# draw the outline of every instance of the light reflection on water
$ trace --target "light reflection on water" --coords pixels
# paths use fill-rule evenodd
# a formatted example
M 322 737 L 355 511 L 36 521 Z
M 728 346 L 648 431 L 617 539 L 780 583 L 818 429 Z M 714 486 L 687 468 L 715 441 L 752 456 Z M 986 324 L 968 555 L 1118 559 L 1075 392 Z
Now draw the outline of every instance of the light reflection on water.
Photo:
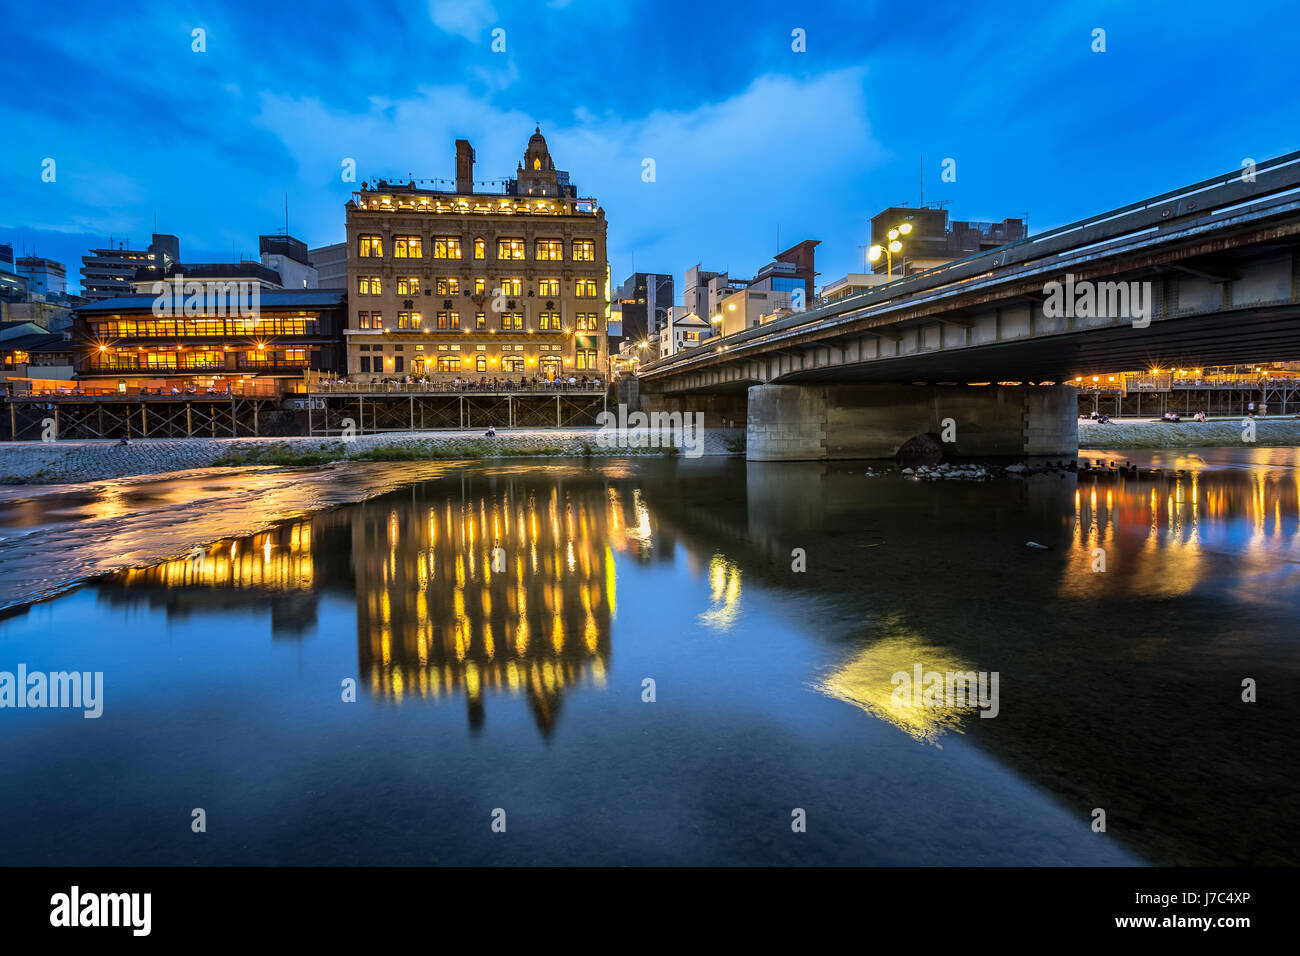
M 854 465 L 761 465 L 732 461 L 481 465 L 440 471 L 441 477 L 115 575 L 0 624 L 0 665 L 101 666 L 117 697 L 91 742 L 50 713 L 23 712 L 0 748 L 19 785 L 0 798 L 0 833 L 17 863 L 37 857 L 39 840 L 87 810 L 70 797 L 37 805 L 21 784 L 38 785 L 50 734 L 72 766 L 87 747 L 138 767 L 143 804 L 189 800 L 196 779 L 240 810 L 243 829 L 199 862 L 261 862 L 249 833 L 280 843 L 277 859 L 294 862 L 752 862 L 980 863 L 1277 862 L 1292 858 L 1297 826 L 1281 809 L 1295 795 L 1296 713 L 1275 691 L 1298 676 L 1293 627 L 1300 591 L 1296 453 L 1282 449 L 1206 450 L 1200 455 L 1091 453 L 1090 457 L 1139 464 L 1139 475 L 1049 476 L 975 484 L 866 479 Z M 978 720 L 973 710 L 900 708 L 889 678 L 918 664 L 931 671 L 999 671 L 1004 702 L 997 720 Z M 175 862 L 194 852 L 168 836 L 124 851 L 123 826 L 90 814 L 80 862 Z M 505 801 L 539 815 L 525 844 L 487 844 L 456 821 Z M 812 805 L 830 825 L 793 844 L 784 838 L 790 807 Z M 1271 689 L 1267 717 L 1236 700 L 1243 674 Z M 437 792 L 447 820 L 418 834 L 405 822 Z M 340 678 L 357 678 L 363 710 L 338 705 Z M 1089 811 L 1108 806 L 1111 833 L 1091 834 Z M 244 779 L 254 766 L 277 784 L 272 797 Z M 808 572 L 791 571 L 794 548 L 806 551 Z M 647 676 L 659 689 L 653 706 L 641 698 Z M 1053 546 L 1047 553 L 1025 550 L 1029 538 Z M 128 787 L 110 774 L 93 787 Z

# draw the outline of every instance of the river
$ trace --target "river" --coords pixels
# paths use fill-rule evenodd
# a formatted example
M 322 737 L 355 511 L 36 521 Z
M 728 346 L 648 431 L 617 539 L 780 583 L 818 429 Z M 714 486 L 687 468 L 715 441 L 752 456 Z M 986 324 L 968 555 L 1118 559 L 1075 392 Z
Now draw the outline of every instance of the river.
M 219 470 L 73 486 L 11 487 L 0 492 L 0 671 L 103 673 L 102 716 L 55 708 L 0 709 L 0 864 L 204 864 L 1295 864 L 1300 843 L 1295 762 L 1299 752 L 1300 450 L 1285 448 L 1206 448 L 1188 452 L 1081 452 L 1081 457 L 1139 464 L 1140 474 L 1048 475 L 962 483 L 867 477 L 862 463 L 786 464 L 704 459 L 351 464 L 315 469 Z M 915 670 L 997 675 L 997 710 L 899 703 L 894 686 Z

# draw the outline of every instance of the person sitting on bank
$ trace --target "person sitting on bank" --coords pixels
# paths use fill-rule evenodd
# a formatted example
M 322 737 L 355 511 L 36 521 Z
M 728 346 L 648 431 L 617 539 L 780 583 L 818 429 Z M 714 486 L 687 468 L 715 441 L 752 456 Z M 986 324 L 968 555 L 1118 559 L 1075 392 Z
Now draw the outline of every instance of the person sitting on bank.
M 496 437 L 496 432 L 495 427 L 490 425 L 485 433 L 485 437 Z

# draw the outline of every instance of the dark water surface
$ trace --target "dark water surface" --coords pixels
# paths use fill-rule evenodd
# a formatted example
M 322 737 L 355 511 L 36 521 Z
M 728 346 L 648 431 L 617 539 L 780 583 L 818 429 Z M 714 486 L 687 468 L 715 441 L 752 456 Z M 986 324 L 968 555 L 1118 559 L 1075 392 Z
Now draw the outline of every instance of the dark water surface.
M 57 528 L 61 563 L 92 568 L 119 526 L 133 540 L 170 535 L 175 560 L 111 575 L 0 620 L 0 671 L 103 671 L 103 716 L 67 709 L 0 709 L 0 864 L 864 863 L 869 864 L 1295 864 L 1300 688 L 1300 454 L 1289 448 L 1084 454 L 1162 467 L 1162 475 L 1040 476 L 966 484 L 865 477 L 861 464 L 761 464 L 722 459 L 441 465 L 431 480 L 283 521 L 267 532 L 212 542 L 196 514 L 184 514 L 185 482 L 136 483 L 129 503 L 91 485 L 8 499 L 0 509 L 0 558 L 32 562 L 41 534 Z M 994 720 L 969 709 L 905 707 L 892 699 L 891 675 L 922 671 L 997 672 L 1000 700 Z M 380 477 L 374 468 L 297 472 L 321 505 Z M 249 487 L 246 511 L 267 507 L 259 487 L 293 498 L 281 470 Z M 1243 679 L 1257 682 L 1258 703 L 1241 701 Z M 206 811 L 207 832 L 191 832 L 193 809 Z M 200 503 L 214 479 L 188 478 Z M 805 812 L 807 832 L 792 832 L 794 810 Z M 792 571 L 793 550 L 806 554 L 806 572 Z M 1096 808 L 1105 810 L 1106 832 L 1091 829 Z M 356 680 L 356 702 L 343 701 L 346 678 Z M 491 829 L 496 809 L 505 811 L 506 833 Z

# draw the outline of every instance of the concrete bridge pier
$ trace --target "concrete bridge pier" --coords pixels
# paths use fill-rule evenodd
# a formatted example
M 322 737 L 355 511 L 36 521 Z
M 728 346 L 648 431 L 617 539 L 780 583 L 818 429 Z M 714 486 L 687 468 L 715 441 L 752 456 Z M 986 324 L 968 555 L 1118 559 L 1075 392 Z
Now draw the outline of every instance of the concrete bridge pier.
M 931 433 L 942 439 L 946 457 L 1001 457 L 1056 456 L 1074 457 L 1078 451 L 1077 389 L 1068 385 L 1038 386 L 792 385 L 756 385 L 748 389 L 747 460 L 776 461 L 893 458 L 900 446 L 916 434 Z

